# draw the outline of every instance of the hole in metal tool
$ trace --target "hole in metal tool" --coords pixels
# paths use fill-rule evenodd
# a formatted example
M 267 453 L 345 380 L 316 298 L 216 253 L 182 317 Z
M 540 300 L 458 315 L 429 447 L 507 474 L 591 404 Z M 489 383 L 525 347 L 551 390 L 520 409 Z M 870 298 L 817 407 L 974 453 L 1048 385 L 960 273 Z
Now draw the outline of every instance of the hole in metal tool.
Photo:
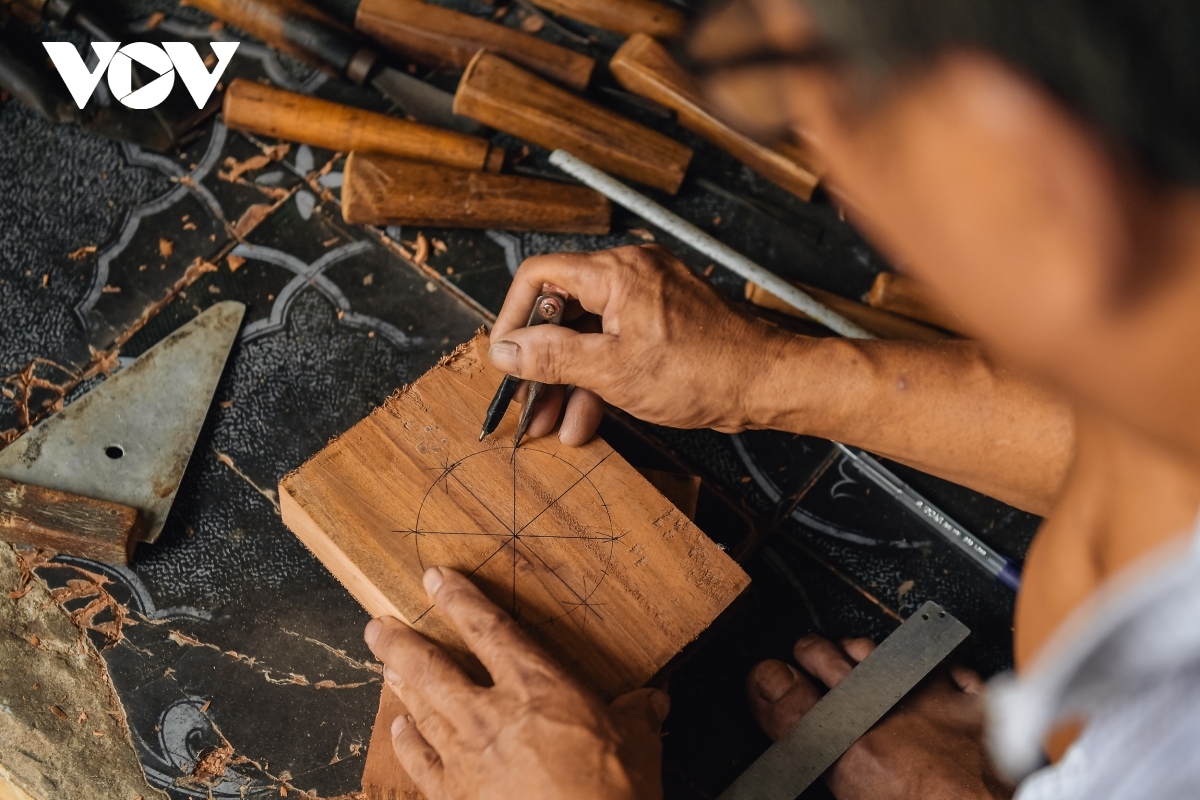
M 109 458 L 114 460 L 122 458 L 125 453 L 124 449 L 119 445 L 111 445 L 105 448 L 105 455 Z

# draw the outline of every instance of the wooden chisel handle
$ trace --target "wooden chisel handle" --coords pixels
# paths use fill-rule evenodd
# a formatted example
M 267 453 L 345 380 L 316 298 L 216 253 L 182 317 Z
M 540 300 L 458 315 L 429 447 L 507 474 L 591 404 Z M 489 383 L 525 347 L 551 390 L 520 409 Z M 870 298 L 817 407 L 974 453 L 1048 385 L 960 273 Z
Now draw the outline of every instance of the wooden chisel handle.
M 577 90 L 587 87 L 595 65 L 591 58 L 525 33 L 463 13 L 417 0 L 362 0 L 357 11 L 355 25 L 357 29 L 397 53 L 414 61 L 438 68 L 464 69 L 478 51 L 485 49 L 502 56 L 543 76 Z
M 531 0 L 533 4 L 549 11 L 628 36 L 637 33 L 642 33 L 659 38 L 668 39 L 678 37 L 686 27 L 686 18 L 682 11 L 652 0 Z
M 359 83 L 365 79 L 379 56 L 374 50 L 363 45 L 352 31 L 318 9 L 301 0 L 182 0 L 182 4 L 198 8 L 221 20 L 237 27 L 273 46 L 319 67 L 332 66 L 340 73 Z
M 699 88 L 691 77 L 673 60 L 665 47 L 645 34 L 633 34 L 610 60 L 610 71 L 619 83 L 630 92 L 655 101 L 676 111 L 680 123 L 726 151 L 770 180 L 804 199 L 809 199 L 818 181 L 817 172 L 799 147 L 791 146 L 766 147 L 735 131 L 717 118 L 702 97 Z
M 864 300 L 870 306 L 945 329 L 966 336 L 962 320 L 938 301 L 926 284 L 903 275 L 883 272 L 878 275 Z
M 352 153 L 345 164 L 341 200 L 343 217 L 347 223 L 385 225 L 390 224 L 595 234 L 609 233 L 612 207 L 607 199 L 590 188 L 531 178 L 454 169 L 438 165 L 424 164 L 371 153 Z
M 485 139 L 419 124 L 377 113 L 275 88 L 240 78 L 233 81 L 226 91 L 224 101 L 224 124 L 233 129 L 343 152 L 355 150 L 384 153 L 424 162 L 438 163 L 463 169 L 498 171 L 503 162 L 504 150 L 494 147 Z
M 464 72 L 455 96 L 453 111 L 551 150 L 562 148 L 598 169 L 635 180 L 673 194 L 681 184 L 692 155 L 691 149 L 662 134 L 627 119 L 548 82 L 489 52 L 479 52 Z

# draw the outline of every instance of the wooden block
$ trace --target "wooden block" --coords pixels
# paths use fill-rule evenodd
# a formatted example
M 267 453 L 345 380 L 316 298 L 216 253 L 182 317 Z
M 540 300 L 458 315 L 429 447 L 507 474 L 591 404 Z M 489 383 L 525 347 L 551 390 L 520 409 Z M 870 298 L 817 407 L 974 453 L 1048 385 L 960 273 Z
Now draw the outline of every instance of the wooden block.
M 454 103 L 455 112 L 550 149 L 562 148 L 600 169 L 673 193 L 679 189 L 692 154 L 689 148 L 655 131 L 637 124 L 554 85 L 490 53 L 480 51 L 468 65 L 459 84 Z
M 390 726 L 395 717 L 409 713 L 401 700 L 389 686 L 383 685 L 380 703 L 368 748 L 362 782 L 363 793 L 367 800 L 421 800 L 423 796 L 399 762 L 392 745 Z
M 415 383 L 406 387 L 279 484 L 283 520 L 373 616 L 396 616 L 444 646 L 478 675 L 481 671 L 460 640 L 429 603 L 420 581 L 425 568 L 440 564 L 464 571 L 567 669 L 607 699 L 643 685 L 685 645 L 695 639 L 748 584 L 749 578 L 732 560 L 600 438 L 580 448 L 564 447 L 554 435 L 527 442 L 514 453 L 511 443 L 519 410 L 514 407 L 493 436 L 479 444 L 478 427 L 502 377 L 480 355 L 487 342 L 482 332 Z
M 24 544 L 121 566 L 128 563 L 135 545 L 140 538 L 142 521 L 137 510 L 127 506 L 19 483 L 0 478 L 0 540 Z
M 415 0 L 362 0 L 356 13 L 355 27 L 402 56 L 436 68 L 464 68 L 478 51 L 485 49 L 562 84 L 581 91 L 588 85 L 595 65 L 594 59 L 526 33 L 443 7 Z
M 793 284 L 818 301 L 879 338 L 897 340 L 926 341 L 951 338 L 950 334 L 897 315 L 853 301 L 832 293 L 799 283 Z M 758 306 L 803 319 L 812 319 L 757 284 L 748 281 L 744 292 L 746 299 Z
M 690 519 L 695 521 L 702 479 L 697 475 L 672 472 L 654 469 L 643 468 L 638 471 L 657 489 Z
M 708 104 L 703 100 L 699 87 L 689 74 L 676 64 L 665 47 L 649 36 L 639 33 L 630 37 L 611 59 L 610 71 L 620 84 L 630 92 L 648 98 L 676 111 L 679 123 L 720 147 L 765 177 L 804 199 L 810 199 L 818 180 L 817 170 L 802 149 L 793 145 L 767 147 L 734 130 L 717 118 Z
M 650 0 L 532 0 L 533 4 L 549 11 L 628 36 L 641 33 L 660 38 L 668 39 L 678 37 L 685 30 L 687 19 L 681 10 Z
M 869 306 L 883 310 L 967 336 L 960 318 L 940 304 L 926 285 L 914 279 L 894 273 L 879 273 L 865 299 Z
M 238 77 L 231 83 L 225 92 L 223 113 L 225 124 L 231 128 L 289 141 L 300 142 L 334 151 L 347 152 L 352 150 L 385 153 L 418 161 L 443 164 L 457 168 L 478 170 L 500 168 L 491 144 L 485 139 L 429 126 L 268 86 Z
M 612 207 L 606 198 L 589 188 L 526 177 L 503 175 L 424 164 L 376 154 L 352 153 L 345 165 L 341 199 L 343 217 L 347 223 L 384 225 L 388 224 L 598 234 L 609 233 Z

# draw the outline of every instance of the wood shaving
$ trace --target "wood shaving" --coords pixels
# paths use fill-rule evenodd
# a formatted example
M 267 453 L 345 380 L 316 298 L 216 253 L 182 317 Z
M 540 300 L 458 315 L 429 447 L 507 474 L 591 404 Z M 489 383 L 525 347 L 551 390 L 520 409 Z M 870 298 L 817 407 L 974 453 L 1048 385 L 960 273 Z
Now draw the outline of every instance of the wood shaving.
M 96 252 L 98 248 L 94 245 L 82 246 L 76 250 L 67 255 L 72 260 L 78 261 Z
M 340 240 L 341 236 L 336 236 L 332 238 L 322 242 L 322 246 L 327 248 L 335 244 Z
M 197 229 L 196 223 L 187 222 L 183 227 L 183 229 L 189 231 L 193 231 Z
M 52 705 L 48 708 L 55 716 L 61 720 L 66 720 L 68 719 L 67 715 L 63 709 L 56 705 Z
M 648 230 L 641 228 L 633 228 L 628 230 L 628 233 L 647 242 L 655 242 L 655 236 Z
M 102 294 L 113 294 L 122 292 L 120 287 L 105 285 L 102 289 Z
M 428 259 L 430 247 L 428 241 L 422 233 L 418 233 L 415 241 L 413 260 L 417 265 L 424 265 Z
M 897 594 L 897 599 L 900 600 L 913 589 L 916 581 L 909 579 L 900 584 Z
M 163 238 L 159 238 L 159 249 L 160 255 L 164 258 L 169 258 L 173 252 L 173 241 Z
M 154 12 L 148 19 L 146 25 L 146 30 L 151 30 L 158 27 L 158 26 L 165 18 L 165 14 L 162 12 Z
M 243 257 L 235 255 L 229 255 L 226 259 L 229 268 L 231 272 L 235 272 L 239 269 L 246 263 L 246 259 Z
M 281 143 L 265 149 L 264 154 L 273 161 L 279 161 L 285 157 L 290 152 L 291 144 L 287 143 Z
M 362 286 L 369 286 L 373 285 L 374 281 L 374 274 L 369 272 L 362 280 Z
M 213 748 L 201 754 L 192 773 L 194 779 L 204 782 L 212 781 L 222 777 L 234 755 L 234 748 L 226 742 L 222 746 Z
M 448 247 L 445 242 L 437 238 L 431 238 L 431 242 L 434 252 L 439 255 L 446 253 L 448 251 Z
M 274 206 L 269 204 L 254 204 L 250 205 L 234 225 L 233 232 L 236 238 L 242 239 L 263 221 L 273 210 Z
M 234 182 L 238 181 L 244 173 L 261 169 L 274 161 L 269 155 L 259 154 L 240 162 L 232 156 L 226 158 L 223 163 L 227 170 L 218 171 L 218 178 L 225 181 Z

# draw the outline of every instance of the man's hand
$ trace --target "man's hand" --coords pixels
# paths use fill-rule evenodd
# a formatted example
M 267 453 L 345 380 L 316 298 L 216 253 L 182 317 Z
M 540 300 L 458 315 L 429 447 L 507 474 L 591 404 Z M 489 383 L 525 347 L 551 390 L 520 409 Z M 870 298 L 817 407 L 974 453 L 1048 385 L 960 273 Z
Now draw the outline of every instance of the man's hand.
M 564 385 L 575 385 L 559 432 L 565 444 L 581 445 L 594 433 L 606 401 L 646 421 L 681 428 L 711 427 L 724 431 L 738 431 L 753 423 L 745 404 L 763 365 L 782 346 L 780 333 L 771 325 L 734 310 L 713 288 L 659 246 L 631 246 L 597 253 L 544 255 L 527 259 L 519 269 L 492 332 L 489 356 L 493 366 L 507 373 L 556 387 L 543 395 L 529 429 L 531 438 L 551 432 L 562 408 Z M 565 289 L 592 317 L 576 328 L 551 326 L 523 327 L 544 283 Z
M 1011 797 L 1012 791 L 994 775 L 983 746 L 983 681 L 976 673 L 956 665 L 940 670 L 910 694 L 841 757 L 825 776 L 829 789 L 840 800 L 993 800 Z M 876 647 L 869 639 L 846 640 L 841 646 L 814 634 L 797 641 L 793 653 L 804 672 L 776 659 L 759 663 L 747 678 L 747 693 L 752 712 L 767 735 L 774 740 L 783 736 L 813 707 L 822 694 L 805 673 L 809 673 L 831 689 Z
M 607 706 L 571 679 L 468 580 L 451 569 L 434 567 L 426 572 L 423 583 L 438 610 L 458 631 L 493 679 L 493 687 L 482 687 L 470 679 L 442 649 L 400 621 L 385 617 L 368 623 L 364 639 L 385 665 L 385 678 L 411 712 L 392 723 L 393 744 L 400 762 L 428 800 L 482 800 L 488 798 L 523 800 L 656 800 L 662 796 L 660 728 L 670 707 L 667 693 L 647 688 L 626 694 Z

